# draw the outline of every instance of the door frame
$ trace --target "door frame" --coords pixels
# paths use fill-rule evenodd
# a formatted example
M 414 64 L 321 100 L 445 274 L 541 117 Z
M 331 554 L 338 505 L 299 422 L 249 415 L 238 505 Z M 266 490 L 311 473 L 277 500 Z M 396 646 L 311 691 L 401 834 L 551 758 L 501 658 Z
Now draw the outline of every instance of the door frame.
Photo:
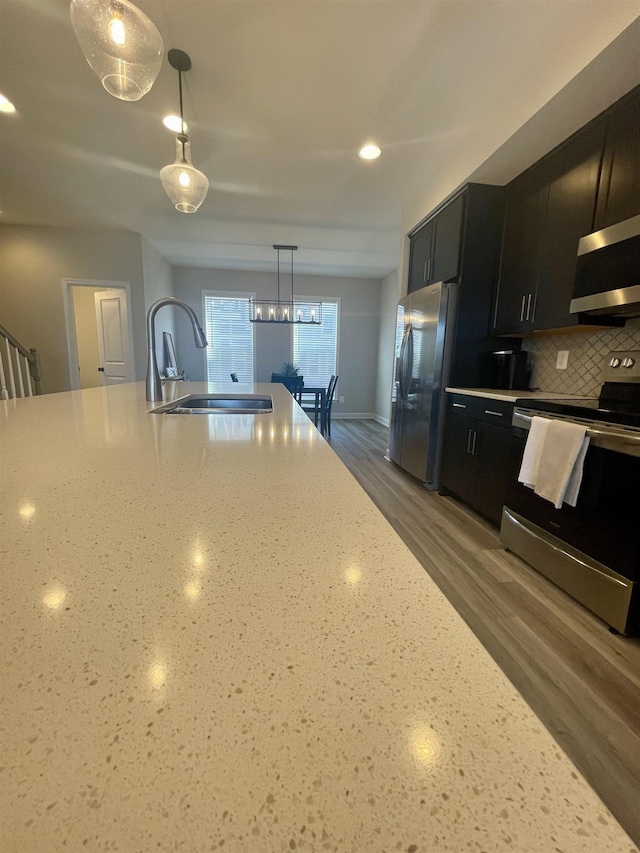
M 77 339 L 75 325 L 75 315 L 71 288 L 78 286 L 96 288 L 104 290 L 112 289 L 124 291 L 127 304 L 127 330 L 129 345 L 130 368 L 128 381 L 134 381 L 135 371 L 133 341 L 131 290 L 130 282 L 62 278 L 62 293 L 66 332 L 70 387 L 71 390 L 80 390 L 78 353 L 77 348 Z

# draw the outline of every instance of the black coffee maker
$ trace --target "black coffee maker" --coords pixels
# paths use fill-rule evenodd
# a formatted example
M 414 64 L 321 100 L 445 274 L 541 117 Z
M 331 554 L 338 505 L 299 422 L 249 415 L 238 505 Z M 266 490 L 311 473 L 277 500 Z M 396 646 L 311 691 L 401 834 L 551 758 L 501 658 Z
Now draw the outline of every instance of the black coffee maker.
M 531 375 L 531 368 L 529 364 L 530 354 L 525 351 L 501 350 L 490 353 L 490 385 L 491 389 L 520 390 L 529 390 Z

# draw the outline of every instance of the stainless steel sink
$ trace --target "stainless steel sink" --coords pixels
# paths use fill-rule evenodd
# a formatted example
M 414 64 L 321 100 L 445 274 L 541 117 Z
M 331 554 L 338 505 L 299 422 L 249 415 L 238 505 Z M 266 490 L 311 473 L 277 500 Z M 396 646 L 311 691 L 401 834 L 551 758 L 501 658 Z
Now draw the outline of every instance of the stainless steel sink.
M 271 395 L 215 393 L 209 394 L 198 393 L 188 395 L 153 409 L 148 413 L 163 414 L 258 414 L 273 412 L 273 404 Z

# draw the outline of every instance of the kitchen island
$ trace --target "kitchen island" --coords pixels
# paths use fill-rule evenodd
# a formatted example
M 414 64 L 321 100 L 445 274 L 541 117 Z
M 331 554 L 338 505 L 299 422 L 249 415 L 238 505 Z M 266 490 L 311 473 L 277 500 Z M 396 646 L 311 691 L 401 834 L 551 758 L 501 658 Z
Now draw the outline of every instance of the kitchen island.
M 388 852 L 483 851 L 628 853 L 636 848 L 282 385 L 256 385 L 255 392 L 273 394 L 274 412 L 260 415 L 148 415 L 143 382 L 0 403 L 4 582 L 0 784 L 3 853 L 54 851 L 291 851 Z M 168 399 L 206 387 L 174 383 L 165 389 Z

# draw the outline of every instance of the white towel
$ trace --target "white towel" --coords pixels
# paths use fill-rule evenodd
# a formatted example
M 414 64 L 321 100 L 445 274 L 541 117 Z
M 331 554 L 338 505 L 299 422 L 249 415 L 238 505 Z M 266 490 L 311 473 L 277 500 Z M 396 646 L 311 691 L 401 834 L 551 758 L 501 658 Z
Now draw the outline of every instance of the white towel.
M 578 424 L 557 420 L 551 420 L 545 436 L 533 491 L 539 496 L 552 502 L 557 509 L 561 508 L 564 500 L 575 506 L 582 477 L 583 465 L 589 441 L 586 435 L 586 427 Z
M 549 419 L 536 416 L 533 416 L 525 448 L 521 467 L 518 480 L 526 486 L 530 488 L 534 488 L 537 482 L 539 468 L 544 442 L 550 422 Z
M 571 473 L 564 496 L 563 501 L 574 507 L 576 506 L 583 475 L 584 463 L 590 440 L 588 436 L 585 436 Z

